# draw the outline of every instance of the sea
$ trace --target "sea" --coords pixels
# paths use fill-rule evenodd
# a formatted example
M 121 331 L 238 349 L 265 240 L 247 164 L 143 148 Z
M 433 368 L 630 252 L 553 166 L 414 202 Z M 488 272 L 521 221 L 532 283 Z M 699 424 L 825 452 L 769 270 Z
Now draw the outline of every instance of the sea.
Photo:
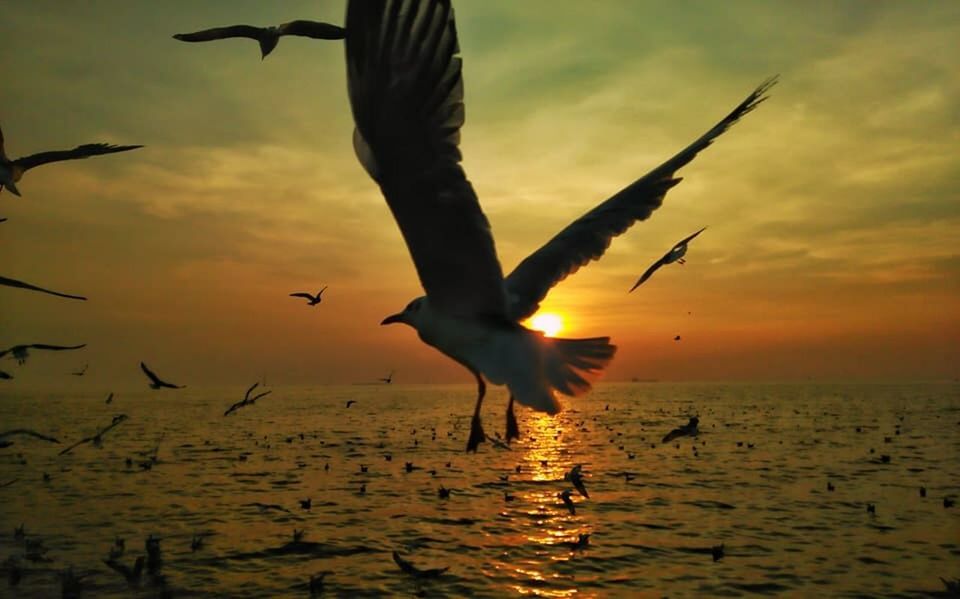
M 271 393 L 225 417 L 226 408 L 243 398 L 247 386 L 117 393 L 108 405 L 105 393 L 21 393 L 10 381 L 0 391 L 0 432 L 23 427 L 59 439 L 59 444 L 16 434 L 0 452 L 0 597 L 61 597 L 64 580 L 81 597 L 310 597 L 312 576 L 315 596 L 344 597 L 950 597 L 944 582 L 960 578 L 960 507 L 944 507 L 960 495 L 960 383 L 879 384 L 749 384 L 601 383 L 587 396 L 565 400 L 565 410 L 554 417 L 519 408 L 520 441 L 483 443 L 475 454 L 464 452 L 476 393 L 472 386 L 353 385 L 306 387 L 265 386 Z M 482 422 L 489 437 L 504 436 L 506 397 L 504 389 L 492 388 L 483 403 Z M 118 570 L 132 567 L 152 536 L 154 552 L 138 580 L 127 580 Z M 665 434 L 698 416 L 700 434 L 662 442 Z M 396 566 L 393 551 L 421 570 L 445 569 L 436 576 L 415 576 Z M 121 414 L 127 416 L 94 442 L 61 451 L 110 424 Z M 588 497 L 581 495 L 564 476 L 579 464 Z M 571 489 L 574 514 L 558 495 Z

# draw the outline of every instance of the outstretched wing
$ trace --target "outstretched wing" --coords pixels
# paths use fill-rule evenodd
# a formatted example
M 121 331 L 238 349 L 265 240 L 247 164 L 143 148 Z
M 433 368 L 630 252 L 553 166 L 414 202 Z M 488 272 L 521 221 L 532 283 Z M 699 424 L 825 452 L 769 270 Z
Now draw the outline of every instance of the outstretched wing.
M 46 441 L 54 443 L 60 443 L 60 441 L 53 437 L 41 434 L 29 429 L 15 429 L 0 433 L 0 439 L 16 435 L 22 435 L 31 436 Z
M 682 246 L 684 246 L 695 238 L 703 232 L 707 227 L 704 227 L 680 241 L 674 246 L 673 250 L 679 249 Z
M 255 382 L 246 392 L 244 397 L 244 401 L 246 401 L 249 397 L 251 392 L 258 386 L 259 386 L 259 382 Z
M 86 297 L 62 293 L 36 286 L 25 282 L 0 276 L 0 285 L 31 290 L 66 298 L 86 301 Z
M 319 39 L 333 40 L 342 39 L 346 36 L 346 30 L 342 27 L 323 22 L 319 22 L 306 20 L 295 20 L 278 26 L 279 35 L 293 35 Z
M 653 273 L 665 264 L 666 256 L 664 256 L 651 265 L 641 276 L 628 293 L 633 291 L 652 276 Z
M 64 346 L 45 344 L 32 344 L 25 347 L 32 349 L 60 351 L 65 350 L 74 350 L 84 348 L 86 344 L 82 344 L 73 346 Z
M 459 133 L 464 120 L 461 62 L 453 14 L 449 0 L 350 0 L 346 20 L 346 56 L 350 102 L 355 121 L 354 144 L 357 156 L 369 174 L 379 185 L 408 246 L 422 284 L 433 307 L 452 315 L 504 318 L 506 311 L 502 274 L 488 221 L 460 164 Z
M 289 295 L 292 297 L 297 297 L 309 299 L 311 300 L 314 299 L 314 296 L 308 293 L 304 292 L 300 292 L 298 293 L 293 293 Z
M 690 162 L 732 125 L 766 99 L 766 93 L 776 81 L 775 77 L 764 82 L 727 116 L 706 133 L 673 157 L 576 220 L 517 266 L 505 280 L 510 317 L 519 320 L 532 315 L 551 288 L 584 265 L 602 256 L 614 237 L 623 233 L 638 220 L 645 220 L 660 206 L 666 193 L 682 179 L 673 177 L 676 171 Z
M 142 370 L 149 379 L 155 384 L 160 385 L 164 382 L 160 380 L 155 373 L 154 373 L 146 366 L 144 362 L 140 362 L 140 366 Z
M 26 170 L 48 163 L 76 159 L 82 159 L 94 156 L 122 152 L 137 149 L 143 147 L 142 145 L 114 145 L 102 143 L 82 145 L 70 150 L 43 152 L 16 159 L 13 163 Z
M 203 42 L 231 38 L 248 38 L 258 40 L 261 32 L 263 28 L 247 25 L 237 25 L 231 26 L 212 28 L 195 32 L 182 34 L 175 34 L 172 38 L 186 42 Z

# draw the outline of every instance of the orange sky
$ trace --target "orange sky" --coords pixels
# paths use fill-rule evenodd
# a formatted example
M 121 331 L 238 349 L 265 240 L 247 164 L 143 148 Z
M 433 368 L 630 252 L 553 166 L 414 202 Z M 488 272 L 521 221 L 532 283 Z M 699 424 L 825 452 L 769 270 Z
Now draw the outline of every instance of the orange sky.
M 781 74 L 770 99 L 681 171 L 684 181 L 669 193 L 662 208 L 615 241 L 606 256 L 555 287 L 542 309 L 564 315 L 566 336 L 610 335 L 620 348 L 607 377 L 673 380 L 923 379 L 960 377 L 959 79 L 960 4 L 877 2 L 819 3 L 816 8 L 764 2 L 640 3 L 517 2 L 457 3 L 468 114 L 462 141 L 465 166 L 493 228 L 505 272 L 582 213 L 657 165 L 713 125 L 769 74 Z M 0 288 L 0 348 L 22 343 L 88 343 L 85 352 L 36 354 L 23 368 L 4 361 L 17 386 L 140 384 L 139 361 L 144 359 L 162 375 L 189 386 L 246 382 L 267 374 L 273 384 L 356 383 L 397 371 L 397 382 L 469 382 L 469 375 L 403 327 L 379 327 L 378 322 L 421 293 L 411 261 L 382 196 L 354 158 L 341 43 L 286 38 L 264 62 L 254 42 L 239 40 L 190 45 L 169 39 L 173 33 L 232 23 L 272 24 L 299 17 L 343 23 L 341 2 L 288 2 L 277 8 L 253 2 L 140 4 L 116 1 L 73 4 L 37 1 L 4 15 L 0 37 L 12 52 L 0 52 L 0 72 L 17 74 L 0 89 L 0 117 L 10 157 L 97 141 L 146 144 L 137 152 L 41 167 L 20 181 L 21 198 L 0 193 L 0 275 L 91 297 L 83 303 Z M 687 264 L 666 266 L 632 295 L 626 293 L 641 272 L 680 239 L 707 224 L 709 228 L 690 245 Z M 324 304 L 311 309 L 286 294 L 325 286 Z M 90 371 L 81 382 L 65 374 L 89 361 Z

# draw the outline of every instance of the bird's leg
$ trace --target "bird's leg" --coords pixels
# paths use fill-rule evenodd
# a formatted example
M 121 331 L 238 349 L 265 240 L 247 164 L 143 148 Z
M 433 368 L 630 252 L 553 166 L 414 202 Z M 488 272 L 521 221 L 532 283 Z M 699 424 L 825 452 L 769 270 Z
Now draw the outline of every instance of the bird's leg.
M 478 386 L 478 396 L 474 414 L 471 423 L 471 430 L 466 452 L 476 452 L 479 444 L 485 441 L 486 437 L 481 424 L 480 416 L 480 412 L 482 401 L 485 395 L 486 387 L 485 383 L 481 375 L 477 372 L 471 369 L 477 380 Z
M 519 439 L 520 437 L 516 418 L 513 410 L 514 398 L 511 393 L 506 415 L 506 440 L 508 444 L 513 439 Z
M 684 258 L 679 258 L 678 261 L 680 265 L 685 265 L 686 261 Z

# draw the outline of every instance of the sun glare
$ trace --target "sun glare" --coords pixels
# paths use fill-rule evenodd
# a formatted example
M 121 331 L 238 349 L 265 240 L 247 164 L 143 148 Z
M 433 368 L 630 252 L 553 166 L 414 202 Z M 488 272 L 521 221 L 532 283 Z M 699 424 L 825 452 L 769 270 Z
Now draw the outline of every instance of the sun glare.
M 551 313 L 540 313 L 531 318 L 529 324 L 530 328 L 541 331 L 548 337 L 554 337 L 563 329 L 563 320 L 559 315 Z

